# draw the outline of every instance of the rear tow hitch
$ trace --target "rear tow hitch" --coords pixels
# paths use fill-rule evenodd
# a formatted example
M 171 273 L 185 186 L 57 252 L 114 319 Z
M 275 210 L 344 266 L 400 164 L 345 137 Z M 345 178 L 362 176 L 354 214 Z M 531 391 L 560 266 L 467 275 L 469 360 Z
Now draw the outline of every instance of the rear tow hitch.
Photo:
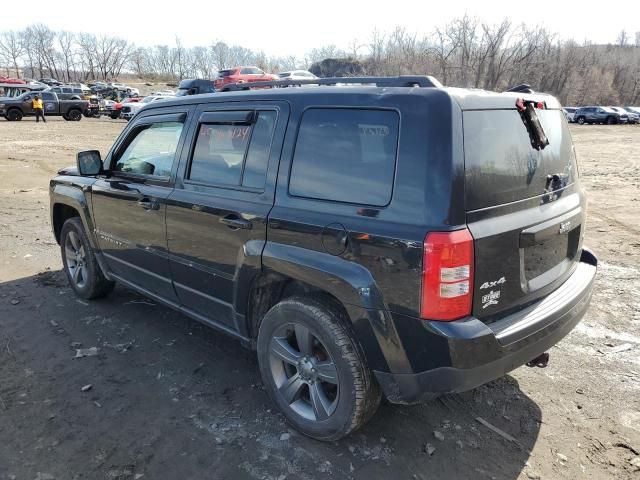
M 549 353 L 546 352 L 542 354 L 526 363 L 527 367 L 535 367 L 544 368 L 548 365 L 549 359 Z

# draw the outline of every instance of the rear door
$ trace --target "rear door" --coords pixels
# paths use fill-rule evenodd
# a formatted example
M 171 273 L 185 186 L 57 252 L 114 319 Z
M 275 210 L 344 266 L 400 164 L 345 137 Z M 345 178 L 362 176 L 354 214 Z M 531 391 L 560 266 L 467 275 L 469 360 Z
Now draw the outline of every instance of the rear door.
M 42 96 L 44 110 L 45 114 L 54 113 L 59 113 L 58 108 L 58 102 L 57 98 L 55 94 L 50 92 L 43 92 L 41 96 Z
M 235 322 L 236 313 L 244 314 L 244 305 L 236 305 L 235 292 L 248 287 L 245 276 L 252 277 L 261 266 L 260 258 L 266 238 L 266 221 L 274 201 L 275 182 L 281 146 L 288 117 L 288 105 L 282 102 L 266 102 L 262 104 L 234 103 L 232 107 L 221 104 L 208 104 L 198 109 L 189 137 L 193 139 L 189 152 L 180 167 L 180 178 L 168 200 L 167 213 L 167 233 L 171 268 L 175 290 L 184 307 L 197 313 L 224 327 L 237 331 L 244 327 Z
M 535 110 L 549 142 L 545 148 L 538 150 L 532 146 L 530 135 L 517 109 L 509 110 L 476 110 L 463 112 L 466 186 L 465 198 L 468 226 L 475 240 L 475 267 L 474 316 L 490 321 L 514 308 L 535 300 L 557 288 L 571 273 L 580 256 L 585 214 L 585 202 L 583 193 L 579 186 L 575 155 L 567 123 L 561 110 Z

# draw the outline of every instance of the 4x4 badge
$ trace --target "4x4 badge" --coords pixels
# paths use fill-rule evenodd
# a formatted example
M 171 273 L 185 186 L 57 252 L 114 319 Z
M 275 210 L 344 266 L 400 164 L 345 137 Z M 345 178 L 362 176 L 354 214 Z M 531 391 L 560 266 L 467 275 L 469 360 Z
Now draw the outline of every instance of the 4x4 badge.
M 494 281 L 486 282 L 483 283 L 480 287 L 481 291 L 483 289 L 490 288 L 495 287 L 493 286 L 500 285 L 506 283 L 506 279 L 504 276 L 499 279 Z

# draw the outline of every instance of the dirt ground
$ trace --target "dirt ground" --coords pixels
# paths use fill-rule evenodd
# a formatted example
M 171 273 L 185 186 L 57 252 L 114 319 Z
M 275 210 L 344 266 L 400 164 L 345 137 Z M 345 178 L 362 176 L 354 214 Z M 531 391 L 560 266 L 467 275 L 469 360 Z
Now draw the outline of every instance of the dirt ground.
M 254 355 L 229 338 L 120 287 L 104 300 L 89 303 L 76 299 L 61 272 L 60 252 L 49 227 L 48 181 L 59 168 L 75 163 L 74 153 L 83 148 L 99 148 L 104 154 L 126 123 L 107 119 L 83 119 L 79 124 L 52 119 L 44 126 L 28 118 L 21 122 L 0 122 L 0 479 L 221 479 L 423 479 L 440 478 L 511 479 L 640 478 L 640 193 L 640 126 L 572 126 L 582 178 L 590 196 L 587 241 L 601 259 L 593 304 L 581 325 L 550 352 L 552 360 L 546 369 L 519 368 L 506 377 L 469 393 L 444 397 L 424 406 L 406 407 L 383 405 L 371 424 L 339 443 L 325 444 L 308 439 L 290 429 L 262 389 Z M 97 347 L 98 355 L 74 359 L 77 348 Z M 502 437 L 477 420 L 477 416 L 514 438 L 514 442 Z

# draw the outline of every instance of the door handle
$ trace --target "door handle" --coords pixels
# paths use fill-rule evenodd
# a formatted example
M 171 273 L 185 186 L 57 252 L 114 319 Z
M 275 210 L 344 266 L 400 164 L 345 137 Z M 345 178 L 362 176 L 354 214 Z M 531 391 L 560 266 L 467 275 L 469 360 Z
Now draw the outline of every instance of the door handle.
M 252 223 L 251 221 L 240 218 L 235 215 L 229 215 L 218 220 L 222 223 L 226 225 L 230 228 L 235 230 L 240 229 L 245 229 L 249 230 L 252 229 Z
M 150 200 L 145 198 L 138 201 L 137 204 L 139 206 L 146 210 L 159 210 L 160 207 L 159 202 L 153 201 Z

